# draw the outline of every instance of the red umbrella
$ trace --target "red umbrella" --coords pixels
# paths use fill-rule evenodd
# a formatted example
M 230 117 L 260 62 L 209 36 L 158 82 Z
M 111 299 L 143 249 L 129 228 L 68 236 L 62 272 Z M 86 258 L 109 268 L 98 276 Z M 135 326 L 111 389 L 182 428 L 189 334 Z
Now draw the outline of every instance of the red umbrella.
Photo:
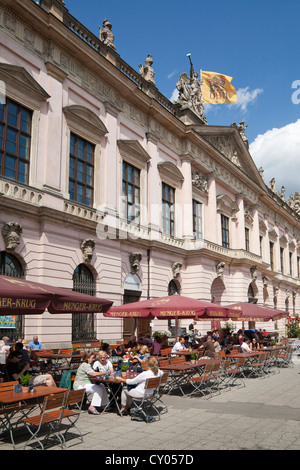
M 142 318 L 146 318 L 151 319 L 156 317 L 161 319 L 182 318 L 192 318 L 199 317 L 196 319 L 227 319 L 233 316 L 234 318 L 241 315 L 240 311 L 235 310 L 212 303 L 200 300 L 190 298 L 179 295 L 172 295 L 127 304 L 110 308 L 108 312 L 104 313 L 104 317 L 127 318 L 125 317 Z
M 289 316 L 289 312 L 284 311 L 275 309 L 270 307 L 262 306 L 256 304 L 245 302 L 239 302 L 234 304 L 228 305 L 227 307 L 233 310 L 237 310 L 242 311 L 242 315 L 239 315 L 236 320 L 261 321 L 267 321 L 271 320 L 275 321 L 281 318 L 285 318 Z
M 105 299 L 87 295 L 63 288 L 52 286 L 18 278 L 0 276 L 0 314 L 5 315 L 9 315 L 42 314 L 46 308 L 52 313 L 84 313 L 105 312 L 112 306 L 113 302 Z

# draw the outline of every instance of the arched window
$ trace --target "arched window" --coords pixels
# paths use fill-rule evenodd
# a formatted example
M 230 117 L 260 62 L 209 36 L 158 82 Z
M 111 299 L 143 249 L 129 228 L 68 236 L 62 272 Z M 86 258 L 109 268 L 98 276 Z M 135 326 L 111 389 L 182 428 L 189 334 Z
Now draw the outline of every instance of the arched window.
M 178 284 L 173 280 L 171 280 L 168 286 L 168 295 L 180 294 L 180 288 L 179 284 Z
M 87 314 L 83 313 L 77 313 L 72 315 L 72 341 L 90 341 L 96 339 L 96 335 L 94 329 L 94 314 L 92 313 Z M 93 274 L 88 267 L 81 263 L 75 270 L 73 274 L 73 291 L 83 293 L 88 295 L 95 296 L 96 294 L 96 285 Z
M 0 274 L 11 277 L 20 278 L 25 278 L 25 274 L 21 264 L 15 256 L 4 251 L 0 252 Z M 15 328 L 0 328 L 0 337 L 8 336 L 11 342 L 15 342 L 19 337 L 23 337 L 24 323 L 22 315 L 16 315 L 15 320 Z
M 254 287 L 252 284 L 250 284 L 248 290 L 248 302 L 251 303 L 252 303 L 256 304 L 258 299 L 257 299 L 255 294 Z

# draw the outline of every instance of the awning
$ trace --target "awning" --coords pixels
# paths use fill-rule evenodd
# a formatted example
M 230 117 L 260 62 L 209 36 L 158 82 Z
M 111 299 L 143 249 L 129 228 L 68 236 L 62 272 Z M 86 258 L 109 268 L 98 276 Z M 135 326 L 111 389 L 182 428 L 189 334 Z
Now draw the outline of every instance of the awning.
M 233 310 L 238 310 L 244 312 L 236 318 L 236 320 L 257 321 L 262 321 L 266 322 L 270 320 L 276 321 L 282 318 L 286 318 L 289 316 L 289 312 L 275 309 L 270 307 L 262 306 L 256 304 L 245 302 L 240 302 L 233 304 L 226 306 Z
M 42 314 L 47 309 L 51 314 L 72 313 L 88 313 L 105 312 L 112 306 L 113 302 L 108 300 L 83 294 L 64 288 L 52 286 L 18 278 L 14 278 L 5 276 L 0 276 L 0 315 L 15 315 Z
M 235 309 L 231 309 L 220 305 L 175 294 L 170 296 L 160 297 L 122 305 L 110 308 L 108 312 L 104 313 L 104 317 L 125 318 L 146 318 L 151 319 L 155 318 L 166 319 L 174 319 L 195 318 L 196 320 L 213 319 L 221 319 L 226 320 L 230 318 L 235 318 L 241 315 L 242 312 Z

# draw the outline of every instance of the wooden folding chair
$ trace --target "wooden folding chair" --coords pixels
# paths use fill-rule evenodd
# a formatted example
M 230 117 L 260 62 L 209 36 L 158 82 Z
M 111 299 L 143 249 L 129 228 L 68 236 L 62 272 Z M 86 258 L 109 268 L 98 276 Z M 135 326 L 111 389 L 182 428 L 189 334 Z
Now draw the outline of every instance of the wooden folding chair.
M 224 370 L 224 372 L 228 386 L 233 385 L 234 385 L 236 381 L 240 380 L 240 387 L 245 387 L 245 383 L 242 378 L 246 378 L 245 373 L 245 365 L 246 359 L 244 358 L 237 358 L 235 362 L 230 361 L 230 363 L 229 367 Z
M 61 424 L 68 394 L 70 392 L 61 392 L 45 396 L 43 402 L 40 414 L 20 420 L 25 424 L 27 429 L 31 435 L 30 439 L 24 444 L 24 451 L 34 439 L 41 447 L 44 451 L 44 443 L 47 443 L 51 435 L 56 437 L 63 449 L 65 447 L 64 438 L 61 432 Z M 47 431 L 43 443 L 39 438 L 39 436 L 46 427 Z
M 160 352 L 161 356 L 167 356 L 171 353 L 172 349 L 173 348 L 163 348 L 165 349 L 161 349 Z
M 156 406 L 155 407 L 155 402 L 157 398 L 157 391 L 159 387 L 161 379 L 160 377 L 156 378 L 151 378 L 147 379 L 145 384 L 144 391 L 144 396 L 141 398 L 132 398 L 132 405 L 130 413 L 131 415 L 131 420 L 142 420 L 148 423 L 155 421 L 156 419 L 160 420 L 160 412 Z M 148 414 L 153 412 L 153 410 L 155 414 Z
M 75 355 L 71 357 L 69 364 L 70 368 L 74 369 L 78 369 L 82 362 L 82 357 L 78 356 L 79 355 Z
M 282 367 L 287 366 L 287 367 L 291 366 L 293 367 L 294 365 L 292 361 L 293 352 L 293 348 L 292 346 L 288 346 L 284 352 L 280 351 L 280 354 L 278 355 L 279 367 Z
M 85 389 L 80 389 L 78 390 L 71 390 L 68 395 L 66 401 L 65 408 L 63 412 L 62 420 L 67 420 L 67 429 L 63 433 L 63 438 L 65 443 L 67 440 L 67 435 L 70 429 L 73 430 L 74 427 L 78 431 L 80 441 L 83 442 L 83 437 L 81 432 L 76 425 L 77 422 L 81 413 L 82 407 L 84 401 L 85 395 Z M 73 406 L 73 410 L 69 408 Z M 69 447 L 71 446 L 66 446 Z
M 265 377 L 266 375 L 265 370 L 265 366 L 267 361 L 268 355 L 267 353 L 261 353 L 256 361 L 249 364 L 250 374 L 249 372 L 248 378 L 255 376 L 261 377 Z
M 168 409 L 164 402 L 162 401 L 162 397 L 164 393 L 168 379 L 169 375 L 169 371 L 165 371 L 167 372 L 164 372 L 160 379 L 159 387 L 158 388 L 156 392 L 156 399 L 154 402 L 154 403 L 158 402 L 163 406 L 159 408 L 160 414 L 167 412 L 168 412 Z
M 211 382 L 213 366 L 212 364 L 206 364 L 202 373 L 200 376 L 190 378 L 189 380 L 194 389 L 190 394 L 190 396 L 193 396 L 199 392 L 203 395 L 201 396 L 207 396 L 207 392 L 208 392 L 210 397 L 212 397 L 212 391 L 209 385 Z

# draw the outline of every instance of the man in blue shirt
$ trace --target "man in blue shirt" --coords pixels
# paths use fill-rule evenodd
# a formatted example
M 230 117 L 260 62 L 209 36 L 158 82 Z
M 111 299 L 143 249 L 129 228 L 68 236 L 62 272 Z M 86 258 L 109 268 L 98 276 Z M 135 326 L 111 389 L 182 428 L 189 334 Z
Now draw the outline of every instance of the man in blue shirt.
M 29 341 L 28 348 L 31 350 L 39 350 L 43 349 L 43 348 L 42 344 L 38 341 L 38 337 L 36 336 L 34 336 L 32 341 L 30 343 Z

